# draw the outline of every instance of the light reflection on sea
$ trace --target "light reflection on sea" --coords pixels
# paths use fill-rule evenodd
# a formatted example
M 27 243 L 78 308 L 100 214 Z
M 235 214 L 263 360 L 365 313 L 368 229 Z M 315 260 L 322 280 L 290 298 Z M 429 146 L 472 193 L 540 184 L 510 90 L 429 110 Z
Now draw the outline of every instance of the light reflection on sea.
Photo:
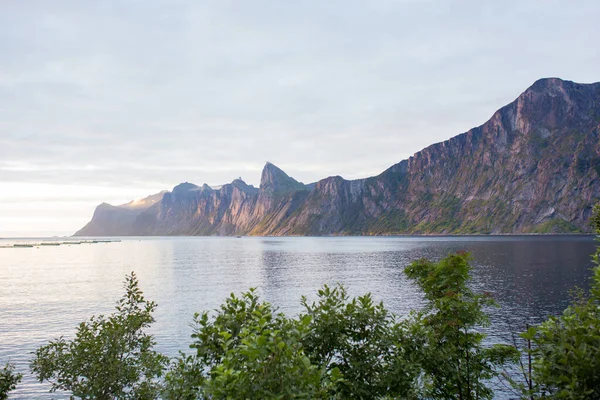
M 559 313 L 568 303 L 570 289 L 577 285 L 587 287 L 592 254 L 595 244 L 591 236 L 504 236 L 500 237 L 424 237 L 218 238 L 213 237 L 123 238 L 121 242 L 24 248 L 0 249 L 0 365 L 10 360 L 27 376 L 11 399 L 61 398 L 55 394 L 47 394 L 47 385 L 37 384 L 28 372 L 28 363 L 35 348 L 58 336 L 72 336 L 76 324 L 95 314 L 110 313 L 122 293 L 122 281 L 127 272 L 136 271 L 146 298 L 158 302 L 154 328 L 159 350 L 171 356 L 188 347 L 191 332 L 190 323 L 194 312 L 216 308 L 228 294 L 256 287 L 261 295 L 284 312 L 294 314 L 300 311 L 300 296 L 315 299 L 315 292 L 324 284 L 344 283 L 352 296 L 370 292 L 396 314 L 403 315 L 422 305 L 422 294 L 404 278 L 402 270 L 410 261 L 421 257 L 438 258 L 458 250 L 471 251 L 474 261 L 474 278 L 472 284 L 478 291 L 491 291 L 502 307 L 490 310 L 493 324 L 488 330 L 492 341 L 506 341 L 510 330 L 521 330 L 526 323 L 535 324 L 551 314 Z M 0 245 L 13 242 L 1 239 Z

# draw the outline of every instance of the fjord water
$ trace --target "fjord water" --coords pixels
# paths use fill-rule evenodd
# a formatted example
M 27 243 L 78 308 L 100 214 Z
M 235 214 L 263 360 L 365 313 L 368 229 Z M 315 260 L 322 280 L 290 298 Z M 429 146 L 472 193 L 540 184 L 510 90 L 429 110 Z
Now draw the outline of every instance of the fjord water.
M 122 238 L 122 242 L 19 248 L 0 248 L 0 365 L 11 360 L 26 376 L 11 399 L 61 398 L 60 394 L 47 394 L 48 386 L 36 383 L 28 372 L 28 362 L 37 347 L 59 336 L 72 337 L 77 324 L 95 314 L 110 313 L 123 292 L 122 283 L 126 274 L 135 270 L 146 298 L 158 302 L 153 329 L 159 350 L 172 357 L 188 347 L 191 331 L 190 323 L 194 312 L 214 309 L 232 292 L 240 292 L 255 286 L 264 298 L 286 313 L 295 314 L 300 311 L 300 298 L 303 294 L 312 300 L 321 285 L 343 283 L 353 296 L 370 292 L 396 314 L 403 315 L 422 305 L 422 295 L 404 276 L 402 270 L 410 261 L 423 257 L 437 259 L 457 250 L 467 250 L 473 254 L 473 286 L 476 290 L 491 292 L 501 307 L 490 310 L 493 325 L 488 329 L 491 341 L 500 342 L 510 340 L 509 332 L 522 330 L 527 323 L 536 324 L 552 314 L 560 313 L 569 303 L 569 291 L 576 286 L 587 288 L 595 243 L 592 236 L 514 236 L 478 237 L 352 237 L 300 238 L 220 237 Z

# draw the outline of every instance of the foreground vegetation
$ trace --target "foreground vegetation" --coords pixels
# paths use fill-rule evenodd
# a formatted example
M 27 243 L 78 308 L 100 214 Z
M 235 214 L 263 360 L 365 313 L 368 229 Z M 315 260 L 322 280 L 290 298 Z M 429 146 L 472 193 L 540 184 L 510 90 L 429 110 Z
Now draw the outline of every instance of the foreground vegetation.
M 55 339 L 36 351 L 30 366 L 38 381 L 50 383 L 52 391 L 67 391 L 82 399 L 481 399 L 491 399 L 494 394 L 489 385 L 491 379 L 508 381 L 520 397 L 527 399 L 600 399 L 600 250 L 596 251 L 592 286 L 588 294 L 579 292 L 565 312 L 520 335 L 527 345 L 524 350 L 508 345 L 483 346 L 484 335 L 478 329 L 490 323 L 482 308 L 495 304 L 489 295 L 474 293 L 468 286 L 470 267 L 468 253 L 453 254 L 437 262 L 419 259 L 404 269 L 406 274 L 425 293 L 426 307 L 399 320 L 369 294 L 351 299 L 343 286 L 323 287 L 314 303 L 302 298 L 303 313 L 293 318 L 278 312 L 267 302 L 262 301 L 253 289 L 239 296 L 232 294 L 215 313 L 196 313 L 190 351 L 170 360 L 154 350 L 154 338 L 145 331 L 154 321 L 152 314 L 157 305 L 144 299 L 134 272 L 125 279 L 125 293 L 112 315 L 95 317 L 80 324 L 73 340 Z M 5 399 L 21 378 L 10 364 L 0 371 L 0 400 Z M 503 372 L 506 364 L 521 365 L 523 379 L 517 381 Z M 595 224 L 600 229 L 600 213 L 596 213 Z
M 10 364 L 6 364 L 0 371 L 0 400 L 6 400 L 8 397 L 8 393 L 16 388 L 16 385 L 20 382 L 22 378 L 22 374 L 14 372 L 14 365 Z

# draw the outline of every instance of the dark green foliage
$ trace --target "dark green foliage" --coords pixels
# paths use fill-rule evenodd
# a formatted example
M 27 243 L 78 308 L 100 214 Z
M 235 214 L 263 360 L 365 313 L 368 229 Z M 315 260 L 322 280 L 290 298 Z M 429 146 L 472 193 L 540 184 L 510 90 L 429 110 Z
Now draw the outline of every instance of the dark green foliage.
M 600 249 L 599 247 L 593 257 L 595 265 L 590 293 L 587 297 L 581 290 L 572 303 L 560 316 L 552 317 L 537 327 L 532 327 L 520 336 L 534 344 L 530 352 L 533 359 L 531 379 L 532 383 L 531 388 L 522 387 L 523 393 L 532 398 L 579 399 L 600 399 Z M 595 205 L 592 224 L 600 234 L 600 206 Z
M 565 310 L 561 316 L 549 318 L 546 322 L 535 328 L 531 328 L 521 336 L 532 341 L 534 345 L 532 352 L 534 359 L 532 380 L 534 384 L 533 393 L 525 392 L 536 397 L 541 397 L 561 399 L 600 399 L 600 315 L 598 300 L 579 298 Z
M 596 204 L 593 208 L 592 212 L 591 223 L 591 224 L 597 235 L 600 230 L 600 204 Z M 595 259 L 594 257 L 594 261 L 597 261 L 596 257 Z
M 187 355 L 181 352 L 179 356 L 173 360 L 169 371 L 165 376 L 165 383 L 162 392 L 162 397 L 166 399 L 191 400 L 200 398 L 201 388 L 205 380 L 205 377 L 202 365 L 194 355 Z
M 544 137 L 544 136 L 541 131 L 537 130 L 533 130 L 535 131 L 530 132 L 528 138 L 530 144 L 533 148 L 535 152 L 536 151 L 542 150 L 549 146 L 550 142 L 548 137 Z
M 581 233 L 580 229 L 571 223 L 560 218 L 554 218 L 532 228 L 531 233 Z
M 410 361 L 420 367 L 421 396 L 426 398 L 445 399 L 491 399 L 494 393 L 483 382 L 499 374 L 499 367 L 517 356 L 515 350 L 508 346 L 496 346 L 488 349 L 482 345 L 484 334 L 474 331 L 476 327 L 488 326 L 489 322 L 486 314 L 482 311 L 482 307 L 494 304 L 493 300 L 487 295 L 474 294 L 467 285 L 470 269 L 469 254 L 452 254 L 436 263 L 424 259 L 414 262 L 405 269 L 405 273 L 421 287 L 427 300 L 427 304 L 421 312 L 413 314 L 413 320 L 407 323 L 410 336 L 403 344 Z
M 182 355 L 174 362 L 166 379 L 165 398 L 175 399 L 224 398 L 273 398 L 290 399 L 309 398 L 372 399 L 390 397 L 411 398 L 417 373 L 414 367 L 407 363 L 400 345 L 403 335 L 401 327 L 381 304 L 375 304 L 370 295 L 349 299 L 345 289 L 340 286 L 332 289 L 326 286 L 318 292 L 319 301 L 311 304 L 302 299 L 306 312 L 293 319 L 274 313 L 269 303 L 261 302 L 253 290 L 238 297 L 231 295 L 211 319 L 207 313 L 195 315 L 194 343 L 190 346 L 196 354 Z
M 308 333 L 303 339 L 303 344 L 313 363 L 323 366 L 331 373 L 338 370 L 344 378 L 337 385 L 336 394 L 344 399 L 374 399 L 386 396 L 405 398 L 412 397 L 413 382 L 416 375 L 415 369 L 406 362 L 403 349 L 400 345 L 403 335 L 402 329 L 381 303 L 375 304 L 370 294 L 349 300 L 345 287 L 339 286 L 332 289 L 325 285 L 318 293 L 319 301 L 310 305 L 304 297 L 302 303 L 307 312 L 300 318 L 310 320 Z
M 369 235 L 388 234 L 402 234 L 407 232 L 410 226 L 410 222 L 405 212 L 401 210 L 392 209 L 384 213 L 376 219 L 368 220 L 361 232 Z
M 8 393 L 16 388 L 16 385 L 20 382 L 22 378 L 22 374 L 14 372 L 14 364 L 7 363 L 0 371 L 0 400 L 4 400 L 8 399 Z
M 337 371 L 326 371 L 311 363 L 303 348 L 302 341 L 308 330 L 311 318 L 289 319 L 279 313 L 274 313 L 269 303 L 261 302 L 252 289 L 238 298 L 232 294 L 211 319 L 206 312 L 195 316 L 194 342 L 190 347 L 197 351 L 193 355 L 180 357 L 167 377 L 167 385 L 164 398 L 199 398 L 256 399 L 260 398 L 295 399 L 325 398 L 330 386 L 339 379 Z
M 410 233 L 428 233 L 432 232 L 441 233 L 453 233 L 460 229 L 462 222 L 461 218 L 457 218 L 462 208 L 462 203 L 460 199 L 452 195 L 444 194 L 435 198 L 431 203 L 427 205 L 428 212 L 435 212 L 435 218 L 430 218 L 422 221 L 410 229 Z M 423 199 L 420 203 L 424 206 L 425 202 Z
M 211 319 L 207 313 L 196 314 L 191 355 L 182 355 L 173 363 L 163 396 L 169 399 L 232 398 L 320 398 L 361 399 L 402 398 L 483 399 L 492 397 L 492 391 L 483 383 L 498 374 L 498 368 L 516 356 L 514 349 L 507 346 L 483 347 L 482 342 L 484 335 L 473 329 L 489 323 L 481 307 L 494 303 L 489 296 L 474 294 L 467 286 L 470 268 L 467 254 L 451 255 L 437 263 L 421 260 L 406 268 L 406 273 L 421 286 L 429 303 L 424 310 L 399 323 L 381 304 L 375 303 L 370 294 L 351 299 L 342 285 L 332 288 L 325 286 L 318 293 L 318 301 L 310 303 L 303 297 L 304 313 L 293 319 L 274 313 L 269 303 L 261 302 L 253 290 L 238 297 L 231 295 Z
M 62 390 L 71 391 L 74 396 L 84 399 L 153 399 L 158 397 L 159 387 L 157 379 L 161 376 L 168 359 L 153 350 L 154 338 L 145 331 L 155 319 L 151 315 L 156 307 L 155 303 L 146 301 L 139 288 L 137 277 L 133 273 L 126 278 L 124 287 L 126 292 L 117 304 L 115 313 L 107 317 L 102 316 L 94 317 L 78 326 L 75 339 L 68 341 L 61 337 L 38 349 L 31 364 L 31 369 L 40 382 L 47 381 L 51 383 L 51 391 Z

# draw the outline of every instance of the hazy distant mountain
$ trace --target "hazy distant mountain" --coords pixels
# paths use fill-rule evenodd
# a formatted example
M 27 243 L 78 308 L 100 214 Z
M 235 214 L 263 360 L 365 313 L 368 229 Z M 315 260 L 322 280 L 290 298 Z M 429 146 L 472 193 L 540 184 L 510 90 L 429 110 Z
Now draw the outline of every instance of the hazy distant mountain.
M 102 236 L 135 235 L 135 223 L 136 219 L 141 213 L 162 200 L 167 191 L 163 191 L 139 200 L 135 200 L 125 204 L 115 206 L 105 203 L 100 204 L 95 211 L 91 221 L 75 234 L 81 236 Z
M 336 175 L 307 186 L 298 182 L 270 163 L 265 166 L 258 189 L 236 180 L 217 189 L 185 183 L 177 186 L 170 192 L 158 194 L 142 201 L 115 207 L 105 204 L 98 206 L 91 222 L 75 235 L 302 235 L 436 233 L 473 233 L 588 232 L 591 208 L 600 198 L 600 83 L 582 84 L 551 78 L 537 81 L 513 102 L 497 111 L 487 123 L 443 142 L 432 145 L 374 177 L 349 181 Z

